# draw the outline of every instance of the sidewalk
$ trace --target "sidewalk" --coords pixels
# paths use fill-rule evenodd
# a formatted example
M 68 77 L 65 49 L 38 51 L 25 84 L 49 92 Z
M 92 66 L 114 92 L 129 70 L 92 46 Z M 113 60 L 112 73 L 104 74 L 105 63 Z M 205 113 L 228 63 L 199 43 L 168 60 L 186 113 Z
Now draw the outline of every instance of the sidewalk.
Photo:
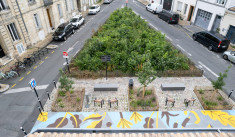
M 163 129 L 171 129 L 175 128 L 182 129 L 205 129 L 209 128 L 228 129 L 235 129 L 235 110 L 226 110 L 222 111 L 218 110 L 219 111 L 157 111 L 135 112 L 43 112 L 43 116 L 40 114 L 33 128 L 32 129 L 31 134 L 39 129 L 45 129 L 49 128 L 53 130 L 64 129 L 68 130 L 76 128 L 83 129 L 91 129 L 95 130 L 95 129 L 120 130 L 126 130 L 130 129 L 134 130 Z

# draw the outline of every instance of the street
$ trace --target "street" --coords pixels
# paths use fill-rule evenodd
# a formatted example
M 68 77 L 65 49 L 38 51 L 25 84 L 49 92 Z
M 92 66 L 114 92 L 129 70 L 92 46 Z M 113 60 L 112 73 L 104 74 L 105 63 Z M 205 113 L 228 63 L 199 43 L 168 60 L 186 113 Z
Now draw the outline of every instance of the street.
M 105 23 L 111 13 L 118 8 L 125 7 L 125 0 L 114 0 L 111 4 L 101 5 L 101 11 L 96 15 L 89 15 L 85 17 L 86 22 L 80 29 L 76 30 L 75 34 L 69 37 L 67 41 L 52 41 L 50 44 L 58 45 L 58 48 L 54 50 L 50 50 L 48 54 L 26 71 L 26 73 L 17 78 L 9 80 L 1 83 L 6 83 L 10 85 L 11 89 L 5 92 L 0 94 L 0 135 L 4 137 L 10 137 L 23 136 L 23 133 L 20 129 L 21 125 L 29 133 L 39 113 L 37 106 L 39 106 L 35 93 L 29 88 L 28 82 L 34 77 L 37 82 L 37 90 L 42 103 L 45 104 L 47 97 L 46 91 L 52 92 L 53 86 L 53 80 L 57 81 L 59 76 L 59 69 L 65 67 L 66 62 L 62 55 L 63 51 L 68 51 L 69 57 L 69 62 L 82 48 L 87 39 L 89 39 L 93 34 L 93 32 L 98 30 L 99 26 Z M 208 49 L 197 42 L 193 41 L 190 35 L 182 28 L 177 25 L 170 25 L 158 18 L 156 14 L 152 14 L 146 10 L 144 5 L 136 1 L 129 0 L 128 7 L 131 7 L 135 13 L 139 15 L 148 22 L 151 27 L 157 31 L 161 31 L 172 44 L 189 58 L 198 67 L 204 70 L 204 76 L 211 80 L 216 80 L 220 72 L 224 72 L 231 63 L 232 67 L 228 73 L 228 76 L 225 80 L 226 85 L 224 90 L 227 94 L 233 89 L 235 90 L 234 80 L 235 78 L 235 67 L 232 63 L 227 61 L 222 58 L 222 53 L 217 53 L 209 51 Z M 235 100 L 235 94 L 232 94 L 232 99 Z

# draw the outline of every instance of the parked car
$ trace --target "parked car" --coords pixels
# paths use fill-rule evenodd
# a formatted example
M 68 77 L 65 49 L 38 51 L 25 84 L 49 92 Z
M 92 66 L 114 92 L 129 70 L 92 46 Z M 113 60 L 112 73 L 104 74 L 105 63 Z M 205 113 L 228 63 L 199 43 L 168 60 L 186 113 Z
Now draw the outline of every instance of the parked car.
M 77 15 L 73 17 L 70 21 L 70 22 L 73 26 L 73 27 L 77 29 L 78 28 L 83 24 L 85 23 L 85 20 L 82 15 Z
M 159 4 L 154 3 L 150 3 L 152 4 L 148 4 L 146 7 L 146 10 L 156 14 L 157 13 L 162 12 L 163 6 Z
M 234 63 L 235 63 L 235 51 L 225 51 L 223 54 L 223 58 L 226 60 L 228 60 Z
M 100 6 L 98 5 L 94 5 L 90 7 L 88 11 L 88 14 L 97 14 L 100 10 Z
M 164 20 L 168 23 L 174 23 L 178 24 L 179 18 L 179 14 L 171 11 L 165 10 L 163 9 L 161 13 L 160 11 L 158 15 L 160 19 Z
M 63 41 L 67 40 L 67 37 L 72 34 L 74 33 L 74 29 L 71 23 L 64 23 L 60 25 L 59 25 L 54 34 L 53 35 L 53 40 L 65 40 Z
M 104 0 L 103 4 L 104 3 L 105 4 L 109 4 L 114 0 Z
M 201 31 L 203 32 L 198 32 L 193 34 L 193 38 L 196 42 L 197 41 L 207 47 L 208 47 L 208 50 L 213 51 L 211 50 L 218 51 L 226 51 L 228 49 L 230 42 L 230 40 L 229 40 L 225 37 L 220 34 L 216 33 L 207 32 L 205 31 Z

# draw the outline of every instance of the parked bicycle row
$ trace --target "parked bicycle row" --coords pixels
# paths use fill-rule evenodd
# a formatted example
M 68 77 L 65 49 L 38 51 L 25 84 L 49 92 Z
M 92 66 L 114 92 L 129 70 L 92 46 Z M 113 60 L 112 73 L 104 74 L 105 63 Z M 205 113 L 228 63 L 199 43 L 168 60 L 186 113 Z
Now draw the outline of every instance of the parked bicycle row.
M 38 50 L 33 52 L 33 53 L 22 59 L 23 60 L 17 59 L 17 62 L 12 66 L 11 66 L 9 70 L 4 73 L 5 72 L 0 71 L 0 75 L 1 79 L 7 79 L 12 78 L 18 76 L 20 76 L 21 73 L 25 73 L 27 68 L 29 68 L 35 63 L 36 63 L 37 60 L 41 60 L 41 56 L 42 57 L 48 53 L 49 53 L 49 49 L 45 47 L 41 48 L 38 48 Z

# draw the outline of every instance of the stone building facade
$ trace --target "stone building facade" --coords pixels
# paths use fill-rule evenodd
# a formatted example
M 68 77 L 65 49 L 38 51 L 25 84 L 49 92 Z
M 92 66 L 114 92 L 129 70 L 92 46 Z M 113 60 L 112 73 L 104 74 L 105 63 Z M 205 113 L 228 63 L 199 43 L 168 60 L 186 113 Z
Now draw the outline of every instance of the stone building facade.
M 72 16 L 78 14 L 78 0 L 0 0 L 0 65 L 5 65 L 9 62 L 20 56 L 25 52 L 27 48 L 37 46 L 40 44 L 40 46 L 48 44 L 51 40 L 51 36 L 55 29 L 62 23 L 66 22 L 70 20 Z

